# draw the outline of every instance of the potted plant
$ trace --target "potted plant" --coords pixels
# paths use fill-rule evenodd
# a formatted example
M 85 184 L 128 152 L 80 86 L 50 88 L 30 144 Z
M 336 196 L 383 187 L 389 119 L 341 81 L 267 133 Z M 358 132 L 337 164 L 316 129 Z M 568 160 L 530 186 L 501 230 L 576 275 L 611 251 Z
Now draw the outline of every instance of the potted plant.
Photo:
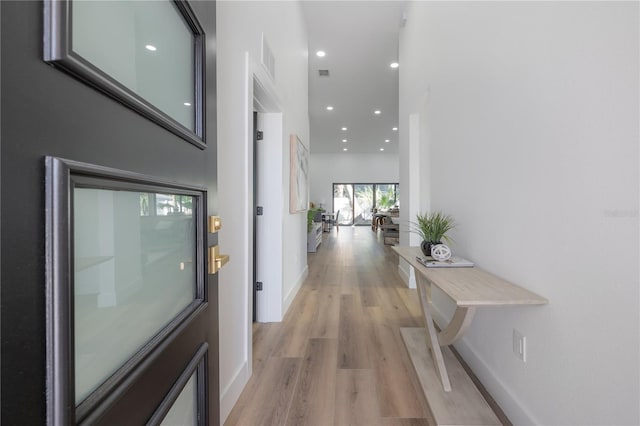
M 442 239 L 450 243 L 451 239 L 445 234 L 456 226 L 452 217 L 437 211 L 432 213 L 418 214 L 416 216 L 417 222 L 410 222 L 410 231 L 421 236 L 423 240 L 421 244 L 421 249 L 425 256 L 431 256 L 431 247 L 438 244 L 442 244 Z
M 323 211 L 321 210 L 323 209 L 319 208 L 312 207 L 308 209 L 307 214 L 307 232 L 310 233 L 312 229 L 312 225 L 314 218 L 315 217 L 317 213 Z

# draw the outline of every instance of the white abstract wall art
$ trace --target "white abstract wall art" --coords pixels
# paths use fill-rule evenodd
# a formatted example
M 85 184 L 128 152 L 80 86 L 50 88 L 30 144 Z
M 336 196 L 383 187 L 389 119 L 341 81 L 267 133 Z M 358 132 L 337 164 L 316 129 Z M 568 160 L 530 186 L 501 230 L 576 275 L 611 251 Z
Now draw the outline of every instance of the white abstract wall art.
M 307 210 L 308 206 L 309 174 L 309 151 L 296 134 L 290 135 L 290 213 L 299 213 Z

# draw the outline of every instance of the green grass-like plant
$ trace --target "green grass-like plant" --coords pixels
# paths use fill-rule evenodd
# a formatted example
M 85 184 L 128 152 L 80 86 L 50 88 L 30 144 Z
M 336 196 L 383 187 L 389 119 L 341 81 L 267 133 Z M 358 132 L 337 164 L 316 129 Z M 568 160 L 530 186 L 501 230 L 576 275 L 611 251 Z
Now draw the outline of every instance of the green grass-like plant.
M 307 212 L 307 233 L 311 232 L 313 220 L 316 214 L 323 210 L 320 208 L 309 208 Z
M 456 226 L 456 225 L 452 217 L 437 211 L 431 213 L 417 214 L 416 216 L 417 222 L 410 222 L 410 231 L 421 236 L 425 242 L 435 243 L 442 242 L 443 239 L 448 242 L 452 240 L 445 234 Z

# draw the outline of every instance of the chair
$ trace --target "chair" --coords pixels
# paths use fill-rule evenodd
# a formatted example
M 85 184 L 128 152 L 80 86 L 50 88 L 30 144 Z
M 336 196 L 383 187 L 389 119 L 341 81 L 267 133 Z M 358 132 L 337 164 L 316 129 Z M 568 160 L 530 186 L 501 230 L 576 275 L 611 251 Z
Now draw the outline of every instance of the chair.
M 336 232 L 339 233 L 339 216 L 340 210 L 338 210 L 333 218 L 325 220 L 329 226 L 335 225 L 336 227 Z
M 390 217 L 385 219 L 384 223 L 381 226 L 384 244 L 389 244 L 394 245 L 398 244 L 399 240 L 399 224 L 393 222 L 395 221 Z

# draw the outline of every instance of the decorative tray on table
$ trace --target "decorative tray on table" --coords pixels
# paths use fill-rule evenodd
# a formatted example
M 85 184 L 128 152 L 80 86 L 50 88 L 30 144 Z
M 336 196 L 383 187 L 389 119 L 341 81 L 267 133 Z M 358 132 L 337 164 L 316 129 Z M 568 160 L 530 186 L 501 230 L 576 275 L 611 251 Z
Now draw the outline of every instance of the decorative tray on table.
M 474 263 L 461 257 L 453 256 L 449 259 L 444 261 L 437 261 L 431 257 L 416 256 L 417 261 L 429 268 L 439 268 L 472 267 L 474 266 Z

